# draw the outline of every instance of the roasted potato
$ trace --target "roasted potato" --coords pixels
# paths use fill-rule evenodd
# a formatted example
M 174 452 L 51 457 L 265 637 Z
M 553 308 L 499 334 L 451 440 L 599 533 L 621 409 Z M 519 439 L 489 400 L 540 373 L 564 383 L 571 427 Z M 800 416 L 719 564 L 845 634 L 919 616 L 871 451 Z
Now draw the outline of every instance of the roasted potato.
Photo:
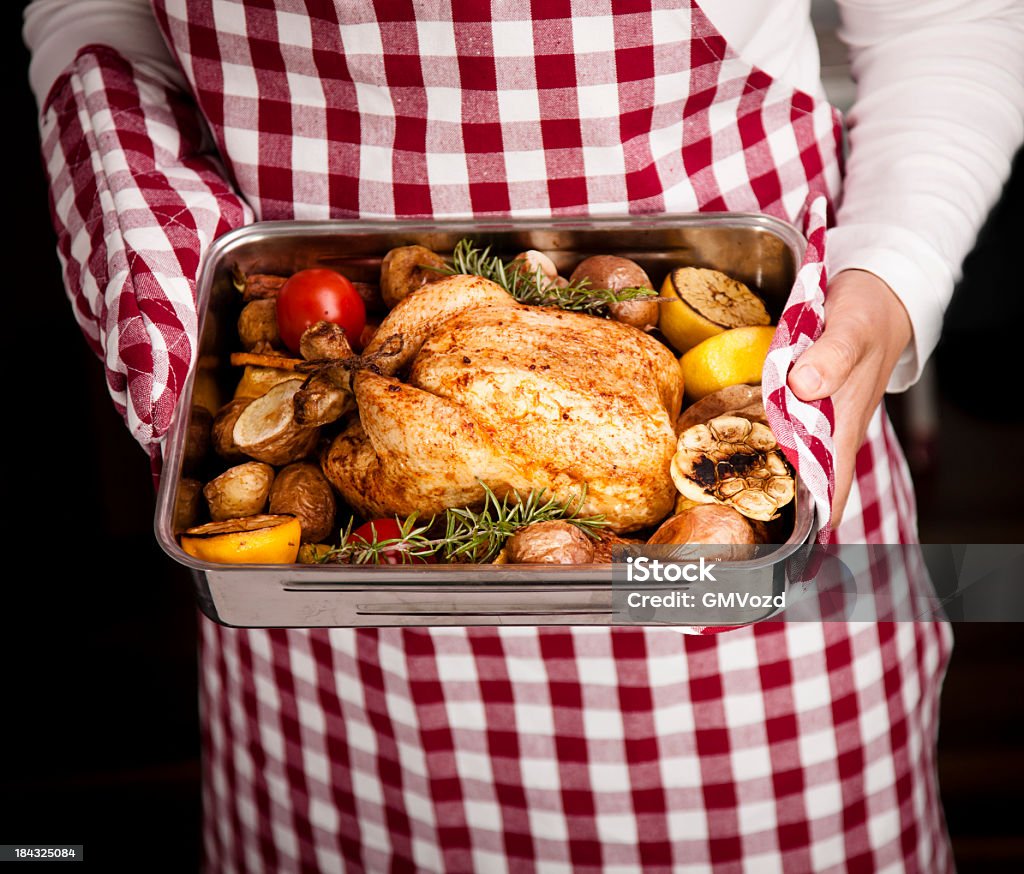
M 330 552 L 333 547 L 329 544 L 325 543 L 302 543 L 300 547 L 297 559 L 298 563 L 303 564 L 319 564 L 325 555 Z
M 570 277 L 570 283 L 587 280 L 591 288 L 618 291 L 628 288 L 646 288 L 654 290 L 647 274 L 635 261 L 617 256 L 598 255 L 587 258 L 578 265 Z M 659 314 L 659 305 L 654 295 L 649 298 L 640 298 L 608 304 L 609 315 L 617 321 L 642 329 L 657 326 Z
M 270 513 L 293 515 L 299 519 L 302 527 L 302 542 L 307 543 L 317 543 L 333 533 L 336 507 L 333 491 L 318 465 L 310 463 L 293 463 L 282 469 L 276 478 L 270 493 Z
M 706 396 L 685 409 L 677 420 L 676 432 L 681 433 L 694 425 L 703 424 L 721 415 L 737 415 L 767 425 L 767 420 L 762 402 L 762 387 L 743 384 L 729 386 Z
M 757 540 L 753 528 L 743 515 L 729 507 L 715 504 L 704 504 L 694 506 L 672 516 L 659 527 L 647 542 L 651 545 L 674 544 L 690 549 L 680 548 L 674 556 L 680 559 L 702 557 L 709 560 L 728 561 L 738 561 L 752 559 Z
M 208 483 L 203 490 L 210 512 L 210 516 L 213 521 L 218 522 L 261 514 L 266 505 L 275 474 L 273 468 L 268 464 L 257 462 L 247 462 L 231 468 Z
M 505 557 L 509 563 L 585 564 L 594 561 L 594 546 L 592 540 L 577 526 L 565 521 L 546 521 L 535 523 L 519 530 L 505 544 Z

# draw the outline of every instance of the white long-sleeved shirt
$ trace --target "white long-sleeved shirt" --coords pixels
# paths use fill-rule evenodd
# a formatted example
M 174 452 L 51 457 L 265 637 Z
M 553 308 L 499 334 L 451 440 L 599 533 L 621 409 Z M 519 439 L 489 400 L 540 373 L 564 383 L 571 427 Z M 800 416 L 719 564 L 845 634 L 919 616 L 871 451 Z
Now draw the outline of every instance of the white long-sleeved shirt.
M 850 150 L 842 203 L 826 244 L 828 274 L 857 267 L 880 276 L 900 299 L 909 314 L 914 334 L 889 382 L 889 391 L 901 391 L 914 382 L 935 345 L 961 264 L 1008 174 L 1014 153 L 1024 138 L 1024 4 L 1017 0 L 837 0 L 842 22 L 840 36 L 849 47 L 858 96 L 849 114 Z M 94 43 L 107 44 L 175 85 L 185 85 L 158 30 L 148 0 L 33 0 L 26 10 L 24 36 L 33 56 L 29 78 L 39 103 L 82 46 Z M 823 95 L 818 49 L 810 17 L 810 0 L 701 0 L 702 9 L 735 51 L 779 80 L 812 94 Z

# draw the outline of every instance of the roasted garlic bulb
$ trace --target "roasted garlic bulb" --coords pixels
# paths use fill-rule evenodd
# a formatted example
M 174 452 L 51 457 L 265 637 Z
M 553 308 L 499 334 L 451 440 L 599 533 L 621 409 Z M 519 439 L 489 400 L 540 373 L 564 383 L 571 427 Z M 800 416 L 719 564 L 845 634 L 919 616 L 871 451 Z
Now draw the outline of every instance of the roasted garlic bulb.
M 736 415 L 723 415 L 686 429 L 680 436 L 671 466 L 672 478 L 683 497 L 700 504 L 717 503 L 732 507 L 750 519 L 768 521 L 777 517 L 779 509 L 792 501 L 795 495 L 794 472 L 780 449 L 774 436 L 767 426 Z

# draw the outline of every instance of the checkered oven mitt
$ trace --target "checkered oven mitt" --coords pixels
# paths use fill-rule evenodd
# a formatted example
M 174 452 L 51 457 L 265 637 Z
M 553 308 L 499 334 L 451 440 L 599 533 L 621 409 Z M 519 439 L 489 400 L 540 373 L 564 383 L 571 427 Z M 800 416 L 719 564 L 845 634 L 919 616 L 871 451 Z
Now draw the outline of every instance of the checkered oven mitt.
M 820 335 L 824 327 L 824 302 L 827 280 L 825 265 L 825 243 L 828 209 L 827 199 L 817 195 L 810 200 L 804 212 L 804 230 L 808 243 L 803 262 L 798 271 L 793 289 L 782 313 L 764 366 L 762 384 L 763 401 L 769 423 L 780 445 L 814 499 L 819 527 L 818 542 L 828 543 L 831 535 L 829 524 L 834 486 L 834 412 L 831 398 L 805 404 L 787 387 L 787 378 L 797 359 Z
M 189 369 L 196 356 L 197 324 L 195 286 L 201 258 L 212 241 L 224 232 L 253 220 L 251 210 L 231 189 L 208 143 L 206 132 L 190 99 L 105 46 L 86 46 L 52 88 L 41 116 L 42 151 L 50 183 L 51 209 L 67 291 L 77 320 L 92 350 L 103 360 L 109 392 L 133 435 L 159 464 L 159 442 L 169 427 Z

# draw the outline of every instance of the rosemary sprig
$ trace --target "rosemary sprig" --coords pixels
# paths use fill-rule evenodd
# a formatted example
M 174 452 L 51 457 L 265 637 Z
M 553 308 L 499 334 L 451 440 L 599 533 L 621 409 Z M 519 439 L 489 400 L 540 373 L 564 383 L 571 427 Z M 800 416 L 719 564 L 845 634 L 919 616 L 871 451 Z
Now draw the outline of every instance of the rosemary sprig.
M 385 564 L 384 557 L 388 551 L 400 549 L 409 559 L 411 563 L 417 559 L 432 556 L 437 552 L 436 541 L 427 536 L 433 524 L 433 519 L 422 525 L 417 525 L 418 515 L 413 513 L 403 521 L 396 517 L 399 527 L 399 537 L 379 539 L 375 529 L 372 542 L 367 542 L 363 537 L 353 538 L 354 518 L 350 520 L 342 534 L 339 546 L 325 552 L 317 557 L 316 562 L 321 563 L 332 562 L 354 564 Z
M 318 557 L 317 561 L 356 564 L 382 564 L 387 552 L 402 551 L 411 563 L 431 556 L 448 563 L 488 563 L 498 555 L 508 539 L 522 528 L 541 521 L 562 520 L 575 525 L 587 535 L 596 539 L 598 530 L 607 524 L 603 516 L 580 516 L 586 496 L 585 486 L 579 497 L 563 502 L 552 496 L 546 497 L 546 489 L 533 489 L 523 499 L 512 491 L 500 499 L 482 482 L 485 495 L 483 508 L 478 511 L 467 508 L 453 508 L 421 525 L 415 513 L 403 520 L 396 518 L 400 527 L 399 538 L 378 539 L 375 532 L 372 543 L 352 536 L 352 520 L 342 534 L 339 546 Z
M 457 243 L 452 254 L 452 265 L 445 271 L 450 274 L 478 275 L 498 284 L 517 300 L 528 305 L 554 307 L 594 315 L 607 315 L 608 304 L 655 296 L 658 292 L 646 287 L 630 287 L 616 290 L 593 288 L 586 279 L 561 287 L 551 283 L 539 267 L 531 274 L 512 262 L 506 262 L 496 255 L 492 255 L 490 246 L 480 249 L 466 237 Z

